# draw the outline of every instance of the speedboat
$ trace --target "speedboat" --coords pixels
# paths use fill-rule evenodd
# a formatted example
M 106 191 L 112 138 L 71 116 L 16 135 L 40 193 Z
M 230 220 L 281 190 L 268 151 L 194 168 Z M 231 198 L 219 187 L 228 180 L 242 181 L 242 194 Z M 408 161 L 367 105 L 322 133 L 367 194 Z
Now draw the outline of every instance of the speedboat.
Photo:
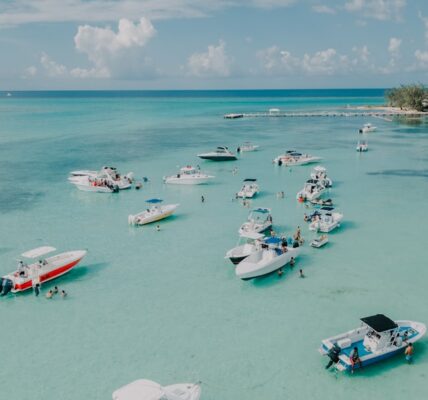
M 226 161 L 237 160 L 237 158 L 228 148 L 224 146 L 220 146 L 214 151 L 206 153 L 198 154 L 198 158 L 205 159 L 213 161 Z
M 356 148 L 356 151 L 359 152 L 367 152 L 368 150 L 368 142 L 366 141 L 358 141 Z
M 320 166 L 316 166 L 313 170 L 310 175 L 312 179 L 317 180 L 325 187 L 328 188 L 332 187 L 333 183 L 331 179 L 327 176 L 327 171 L 325 167 Z
M 252 152 L 258 150 L 258 149 L 260 146 L 259 145 L 255 145 L 250 142 L 245 142 L 237 148 L 237 153 L 248 152 Z
M 154 381 L 143 379 L 139 379 L 120 388 L 113 392 L 112 397 L 113 400 L 200 400 L 201 388 L 199 384 L 184 383 L 165 386 L 162 386 Z
M 68 179 L 70 183 L 74 184 L 78 189 L 84 191 L 108 193 L 117 192 L 122 190 L 131 188 L 133 180 L 133 173 L 131 172 L 123 176 L 119 173 L 115 167 L 103 167 L 100 172 L 88 170 L 84 170 L 72 171 Z
M 283 247 L 281 246 L 283 242 L 280 238 L 272 237 L 265 240 L 261 247 L 261 249 L 251 254 L 237 265 L 235 272 L 238 277 L 244 280 L 247 280 L 263 276 L 271 273 L 283 267 L 298 256 L 300 251 L 299 247 L 293 248 Z
M 310 223 L 309 228 L 312 231 L 319 231 L 325 233 L 329 232 L 340 226 L 340 224 L 343 218 L 343 214 L 334 211 L 334 207 L 322 207 L 318 210 L 319 214 L 315 216 L 312 222 Z
M 257 183 L 257 179 L 249 178 L 244 180 L 244 183 L 241 189 L 236 195 L 240 198 L 250 198 L 254 197 L 258 192 L 259 194 L 259 187 Z
M 364 124 L 363 128 L 360 128 L 359 131 L 360 134 L 363 134 L 376 131 L 377 127 L 373 126 L 371 123 L 367 123 L 365 124 Z
M 420 322 L 405 320 L 399 320 L 395 321 L 382 314 L 378 314 L 361 319 L 362 323 L 360 327 L 338 335 L 322 340 L 322 344 L 319 350 L 321 354 L 329 356 L 335 364 L 335 368 L 340 371 L 351 371 L 355 368 L 363 367 L 383 360 L 398 354 L 403 354 L 405 347 L 410 343 L 414 343 L 422 338 L 426 332 L 426 325 Z M 351 352 L 357 347 L 359 357 L 361 364 L 357 363 L 353 364 L 351 360 Z
M 279 156 L 274 159 L 273 162 L 279 165 L 292 166 L 304 165 L 317 162 L 322 159 L 319 157 L 312 156 L 308 154 L 304 154 L 297 152 L 293 150 L 287 150 L 286 153 Z
M 175 175 L 164 177 L 164 182 L 168 184 L 196 185 L 205 183 L 214 178 L 214 176 L 208 175 L 201 172 L 200 170 L 189 165 L 181 168 L 179 172 Z
M 316 199 L 322 195 L 326 190 L 326 187 L 322 185 L 320 181 L 314 179 L 310 179 L 306 181 L 306 182 L 303 189 L 297 193 L 296 198 L 298 200 L 312 200 Z
M 270 215 L 271 210 L 267 208 L 257 208 L 252 210 L 249 214 L 246 223 L 242 224 L 239 230 L 240 235 L 251 232 L 255 233 L 259 233 L 264 232 L 272 228 L 272 218 L 271 213 Z
M 44 256 L 57 250 L 53 247 L 49 246 L 45 246 L 33 249 L 26 252 L 21 255 L 24 259 L 30 260 L 28 264 L 22 261 L 18 261 L 18 266 L 16 270 L 8 274 L 4 275 L 0 281 L 0 292 L 2 297 L 10 292 L 15 293 L 24 291 L 33 287 L 34 285 L 43 283 L 59 277 L 72 270 L 83 258 L 87 252 L 86 250 L 80 250 L 65 252 L 46 258 Z
M 261 244 L 263 241 L 264 235 L 259 233 L 251 232 L 243 232 L 240 236 L 237 246 L 227 251 L 225 258 L 230 260 L 234 264 L 239 264 L 240 262 L 251 254 L 260 249 Z M 243 240 L 246 243 L 242 243 Z
M 162 205 L 163 200 L 154 198 L 146 201 L 150 206 L 145 210 L 137 214 L 128 216 L 128 223 L 131 225 L 143 225 L 155 222 L 166 218 L 172 215 L 180 204 L 176 204 Z
M 322 247 L 327 244 L 329 240 L 327 235 L 322 235 L 312 240 L 310 244 L 312 246 L 310 247 L 318 248 Z

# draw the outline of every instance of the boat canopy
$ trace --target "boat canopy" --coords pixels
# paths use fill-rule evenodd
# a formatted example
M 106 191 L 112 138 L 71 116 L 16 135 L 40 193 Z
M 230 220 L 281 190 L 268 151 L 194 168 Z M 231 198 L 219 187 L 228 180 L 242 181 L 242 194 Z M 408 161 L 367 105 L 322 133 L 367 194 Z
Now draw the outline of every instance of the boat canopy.
M 152 199 L 146 200 L 147 203 L 155 204 L 159 203 L 163 201 L 162 199 L 154 198 Z
M 225 146 L 219 146 L 218 145 L 217 150 L 226 151 L 229 149 Z
M 307 183 L 314 184 L 318 184 L 319 180 L 315 179 L 310 179 L 306 181 Z
M 49 246 L 43 246 L 28 251 L 21 254 L 22 256 L 26 258 L 33 259 L 40 257 L 44 255 L 52 252 L 56 250 L 56 248 Z
M 256 232 L 249 231 L 247 232 L 242 232 L 240 235 L 241 237 L 255 240 L 260 239 L 261 239 L 265 236 L 264 235 Z
M 287 149 L 286 154 L 298 153 L 294 150 L 288 150 Z
M 278 244 L 282 242 L 283 241 L 279 238 L 275 237 L 271 237 L 265 240 L 266 245 L 267 244 Z
M 265 213 L 270 213 L 270 209 L 266 208 L 257 208 L 252 210 L 254 211 L 252 212 Z
M 394 321 L 382 314 L 377 314 L 372 316 L 361 318 L 361 321 L 377 332 L 379 333 L 397 328 L 398 326 Z
M 320 210 L 325 211 L 333 211 L 334 209 L 334 207 L 324 206 L 325 207 L 321 207 Z
M 248 178 L 243 180 L 245 181 L 243 182 L 255 182 L 258 180 L 254 178 Z

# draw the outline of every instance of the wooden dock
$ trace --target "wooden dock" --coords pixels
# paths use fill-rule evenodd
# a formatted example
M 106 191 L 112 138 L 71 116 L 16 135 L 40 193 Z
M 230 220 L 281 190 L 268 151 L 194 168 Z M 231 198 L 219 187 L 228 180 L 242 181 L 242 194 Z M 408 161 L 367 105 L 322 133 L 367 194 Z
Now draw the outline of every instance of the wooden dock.
M 363 118 L 372 117 L 382 118 L 401 117 L 399 116 L 412 118 L 428 116 L 428 113 L 423 112 L 389 111 L 363 111 L 347 112 L 337 111 L 331 112 L 321 111 L 319 112 L 263 112 L 241 113 L 224 114 L 224 119 L 253 118 L 263 117 L 276 118 L 312 117 L 316 118 L 321 117 L 359 117 Z

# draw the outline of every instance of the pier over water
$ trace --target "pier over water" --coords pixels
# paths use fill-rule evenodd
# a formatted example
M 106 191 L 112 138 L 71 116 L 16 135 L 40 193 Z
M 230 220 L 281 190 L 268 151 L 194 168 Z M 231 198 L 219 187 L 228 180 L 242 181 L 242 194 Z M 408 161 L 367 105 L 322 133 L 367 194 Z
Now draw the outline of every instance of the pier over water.
M 427 112 L 407 111 L 354 111 L 350 112 L 340 111 L 332 111 L 330 112 L 326 111 L 304 112 L 284 112 L 278 111 L 272 112 L 267 112 L 237 113 L 224 114 L 225 119 L 253 118 L 262 117 L 277 118 L 281 117 L 285 118 L 302 117 L 370 117 L 387 118 L 403 116 L 408 117 L 423 117 L 428 116 Z

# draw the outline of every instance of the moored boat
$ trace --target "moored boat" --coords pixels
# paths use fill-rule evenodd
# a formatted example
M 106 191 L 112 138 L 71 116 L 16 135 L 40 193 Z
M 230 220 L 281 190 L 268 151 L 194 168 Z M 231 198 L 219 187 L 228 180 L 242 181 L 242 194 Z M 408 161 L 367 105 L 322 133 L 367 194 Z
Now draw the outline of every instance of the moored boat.
M 300 250 L 298 247 L 290 248 L 283 245 L 284 241 L 279 238 L 273 237 L 265 240 L 260 249 L 250 255 L 238 264 L 235 272 L 238 277 L 244 280 L 248 280 L 267 275 L 283 267 L 296 258 L 299 254 Z
M 259 145 L 255 145 L 250 142 L 245 142 L 237 148 L 237 153 L 248 152 L 252 152 L 258 150 L 260 146 Z
M 230 260 L 234 265 L 238 264 L 247 257 L 251 254 L 259 249 L 263 241 L 264 235 L 259 233 L 251 232 L 243 232 L 240 236 L 237 246 L 227 251 L 225 258 Z M 244 241 L 244 243 L 241 242 Z
M 400 353 L 404 353 L 404 348 L 410 343 L 414 343 L 421 339 L 426 333 L 426 325 L 420 322 L 405 320 L 400 320 L 394 321 L 382 314 L 377 314 L 365 318 L 361 318 L 362 323 L 360 327 L 338 335 L 322 340 L 322 344 L 319 350 L 321 354 L 328 355 L 331 359 L 331 363 L 337 369 L 341 371 L 349 371 L 381 361 Z M 356 347 L 359 360 L 355 360 L 353 356 Z
M 120 388 L 113 392 L 112 397 L 113 400 L 200 400 L 201 388 L 199 384 L 184 383 L 165 386 L 162 386 L 154 381 L 143 379 L 139 379 L 128 384 Z
M 308 154 L 304 154 L 297 152 L 293 150 L 287 150 L 286 153 L 279 156 L 274 159 L 273 162 L 279 165 L 289 166 L 293 166 L 304 165 L 314 163 L 320 161 L 322 158 L 314 156 Z
M 312 221 L 309 225 L 309 229 L 313 231 L 319 231 L 325 233 L 329 232 L 340 226 L 340 224 L 343 218 L 343 214 L 334 211 L 334 207 L 329 207 L 322 207 L 316 211 L 319 213 L 315 215 Z
M 247 178 L 246 180 L 245 178 L 243 185 L 241 189 L 237 194 L 237 197 L 242 198 L 252 198 L 257 194 L 259 193 L 259 187 L 257 183 L 257 179 L 251 178 Z
M 239 230 L 239 234 L 241 235 L 245 233 L 251 232 L 258 233 L 264 232 L 272 228 L 272 221 L 271 210 L 267 208 L 257 208 L 252 210 L 249 214 L 246 223 L 242 224 Z
M 307 180 L 302 190 L 297 193 L 296 198 L 296 199 L 301 201 L 312 200 L 319 198 L 326 190 L 326 187 L 321 184 L 320 181 L 314 179 L 311 179 Z
M 227 147 L 223 146 L 218 146 L 215 151 L 204 153 L 198 154 L 198 158 L 214 161 L 230 161 L 237 160 L 237 159 L 236 155 L 231 152 Z
M 318 180 L 320 184 L 327 188 L 328 188 L 332 187 L 333 183 L 333 181 L 327 176 L 327 172 L 326 168 L 319 165 L 315 167 L 311 173 L 311 178 L 315 180 Z
M 15 293 L 24 291 L 30 289 L 35 285 L 44 283 L 61 276 L 72 270 L 82 259 L 86 254 L 87 250 L 80 250 L 65 252 L 46 258 L 42 257 L 57 250 L 50 246 L 45 246 L 33 249 L 21 254 L 24 259 L 30 260 L 29 264 L 19 261 L 18 268 L 14 271 L 3 276 L 0 282 L 0 292 L 2 297 L 10 292 Z
M 362 134 L 363 134 L 376 131 L 377 127 L 374 126 L 370 123 L 365 123 L 363 127 L 359 129 L 359 133 Z
M 131 225 L 144 225 L 152 223 L 166 218 L 172 215 L 180 204 L 176 204 L 162 205 L 163 200 L 154 198 L 146 201 L 150 206 L 145 210 L 137 214 L 128 216 L 128 223 Z
M 356 148 L 356 151 L 359 152 L 364 152 L 368 151 L 368 142 L 366 141 L 358 141 Z
M 179 172 L 175 175 L 164 177 L 164 182 L 168 184 L 196 185 L 202 184 L 206 183 L 214 178 L 214 176 L 205 174 L 198 169 L 189 165 L 181 168 Z
M 310 247 L 318 248 L 322 247 L 327 244 L 329 240 L 327 235 L 322 235 L 312 240 L 310 244 L 312 246 Z

